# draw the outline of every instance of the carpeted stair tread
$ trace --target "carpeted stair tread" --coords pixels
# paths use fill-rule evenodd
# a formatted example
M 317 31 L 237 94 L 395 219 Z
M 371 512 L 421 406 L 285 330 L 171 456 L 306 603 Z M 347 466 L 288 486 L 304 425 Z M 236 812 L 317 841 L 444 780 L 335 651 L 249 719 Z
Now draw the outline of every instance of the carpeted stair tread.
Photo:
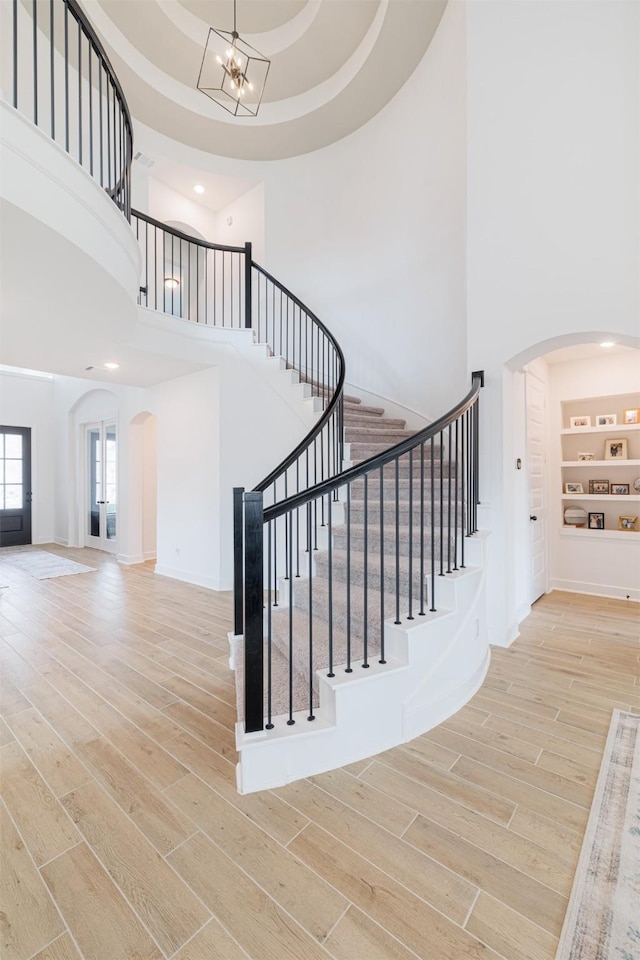
M 406 429 L 406 421 L 396 418 L 390 418 L 384 417 L 374 414 L 361 413 L 359 410 L 352 412 L 345 407 L 344 420 L 345 427 L 353 427 L 361 425 L 371 429 L 378 429 L 385 431 L 390 428 Z
M 350 580 L 352 585 L 363 589 L 365 581 L 365 569 L 368 592 L 372 596 L 379 597 L 381 578 L 380 554 L 368 554 L 366 566 L 364 554 L 359 551 L 352 551 L 349 560 Z M 409 557 L 400 555 L 398 568 L 400 587 L 400 595 L 409 598 L 409 584 L 411 581 L 414 613 L 420 598 L 420 573 L 421 565 L 419 556 L 413 559 L 410 582 L 409 577 Z M 332 570 L 334 581 L 334 591 L 336 580 L 346 585 L 347 561 L 347 551 L 333 549 L 331 557 Z M 395 556 L 387 557 L 382 568 L 385 593 L 395 597 L 396 583 L 396 567 Z M 328 581 L 329 553 L 324 551 L 316 555 L 316 573 L 314 580 Z M 431 574 L 431 559 L 426 548 L 431 546 L 426 543 L 423 561 L 423 568 L 425 581 L 423 596 L 426 605 L 429 587 L 428 580 Z M 438 564 L 436 574 L 440 573 Z

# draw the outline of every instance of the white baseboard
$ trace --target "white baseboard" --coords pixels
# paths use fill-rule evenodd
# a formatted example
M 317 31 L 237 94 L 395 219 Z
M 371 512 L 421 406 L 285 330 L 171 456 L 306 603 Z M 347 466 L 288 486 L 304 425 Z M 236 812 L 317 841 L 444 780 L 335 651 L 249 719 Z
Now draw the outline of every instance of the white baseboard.
M 69 547 L 70 545 L 68 539 L 66 539 L 55 537 L 53 541 L 56 544 L 65 547 Z
M 613 585 L 589 583 L 581 581 L 561 580 L 550 580 L 549 592 L 557 590 L 602 597 L 605 598 L 613 598 L 640 602 L 640 588 L 621 587 Z
M 144 560 L 147 561 L 151 560 L 155 560 L 157 556 L 157 554 L 155 550 L 151 551 L 145 551 L 143 554 Z
M 203 577 L 197 574 L 191 574 L 187 572 L 168 567 L 161 564 L 156 564 L 155 569 L 156 574 L 172 578 L 183 582 L 213 590 L 217 592 L 231 590 L 233 586 L 213 578 Z
M 144 556 L 141 554 L 129 555 L 117 554 L 116 558 L 118 562 L 123 565 L 134 565 L 139 564 L 144 562 Z

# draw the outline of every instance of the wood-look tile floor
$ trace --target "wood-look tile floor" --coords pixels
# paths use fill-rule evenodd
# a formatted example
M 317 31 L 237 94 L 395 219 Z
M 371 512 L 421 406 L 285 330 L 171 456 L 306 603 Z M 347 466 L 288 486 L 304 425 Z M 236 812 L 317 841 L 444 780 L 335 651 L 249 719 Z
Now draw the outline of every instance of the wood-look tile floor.
M 538 601 L 511 650 L 494 649 L 488 679 L 467 707 L 428 734 L 374 758 L 264 794 L 241 797 L 235 793 L 234 682 L 227 665 L 231 598 L 155 576 L 151 564 L 125 569 L 100 552 L 46 548 L 97 567 L 96 573 L 39 581 L 19 572 L 5 574 L 0 611 L 2 807 L 1 954 L 4 960 L 321 960 L 461 960 L 465 959 L 552 960 L 571 885 L 613 707 L 640 710 L 638 606 L 556 592 Z

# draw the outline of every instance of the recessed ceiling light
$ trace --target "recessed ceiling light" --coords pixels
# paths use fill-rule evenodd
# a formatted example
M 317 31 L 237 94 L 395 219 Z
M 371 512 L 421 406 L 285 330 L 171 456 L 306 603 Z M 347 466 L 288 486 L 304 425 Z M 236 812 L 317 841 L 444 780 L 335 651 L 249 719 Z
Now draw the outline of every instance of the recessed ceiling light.
M 204 186 L 200 184 L 196 184 L 193 188 L 195 192 L 199 194 L 204 194 L 205 190 Z
M 109 370 L 114 370 L 118 369 L 120 365 L 118 363 L 112 362 L 108 362 L 104 364 L 104 367 Z
M 606 341 L 601 343 L 600 342 L 600 346 L 604 348 L 610 348 L 614 346 L 615 346 L 615 342 L 611 341 Z

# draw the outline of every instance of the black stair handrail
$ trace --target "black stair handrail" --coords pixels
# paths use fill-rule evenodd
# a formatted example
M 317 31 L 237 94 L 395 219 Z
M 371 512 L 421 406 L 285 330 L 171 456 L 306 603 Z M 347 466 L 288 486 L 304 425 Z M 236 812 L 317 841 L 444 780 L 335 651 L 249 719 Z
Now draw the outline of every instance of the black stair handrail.
M 104 189 L 129 221 L 131 212 L 131 167 L 133 155 L 133 124 L 124 92 L 102 43 L 78 0 L 52 0 L 46 5 L 34 0 L 12 0 L 12 37 L 10 57 L 13 106 L 62 146 Z M 22 42 L 24 34 L 19 22 L 25 14 L 31 18 L 28 28 L 26 42 Z M 31 71 L 30 83 L 24 87 L 18 80 L 25 70 Z M 69 22 L 69 16 L 75 21 L 75 29 Z
M 346 371 L 346 366 L 343 352 L 335 337 L 318 317 L 304 305 L 300 299 L 263 268 L 254 262 L 252 266 L 304 312 L 320 330 L 324 333 L 331 343 L 337 355 L 339 367 L 338 374 L 338 379 L 333 395 L 329 401 L 322 415 L 314 426 L 287 457 L 282 460 L 264 479 L 254 486 L 253 490 L 257 492 L 263 492 L 288 470 L 301 456 L 309 447 L 326 426 L 336 411 L 343 396 Z

